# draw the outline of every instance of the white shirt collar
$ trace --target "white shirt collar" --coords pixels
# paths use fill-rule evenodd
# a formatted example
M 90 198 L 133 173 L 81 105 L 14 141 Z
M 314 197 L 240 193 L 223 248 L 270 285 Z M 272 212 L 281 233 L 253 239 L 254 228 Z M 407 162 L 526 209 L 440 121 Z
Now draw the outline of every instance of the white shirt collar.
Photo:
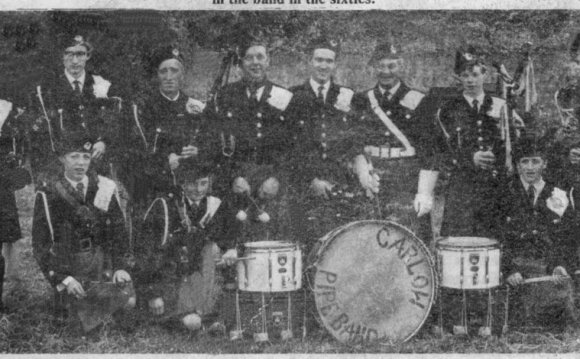
M 545 182 L 542 177 L 541 179 L 533 184 L 535 194 L 534 201 L 535 202 L 538 198 L 543 189 L 544 189 L 546 182 Z M 529 187 L 531 184 L 523 180 L 523 179 L 520 175 L 520 180 L 522 183 L 526 192 L 528 191 Z
M 80 78 L 75 78 L 65 70 L 64 73 L 72 88 L 74 89 L 74 81 L 78 81 L 81 91 L 83 90 L 84 85 L 86 77 L 86 71 L 82 71 L 84 72 L 78 77 Z
M 485 92 L 482 92 L 480 95 L 474 98 L 469 96 L 464 93 L 463 95 L 464 97 L 470 105 L 471 106 L 473 106 L 473 101 L 476 100 L 478 101 L 478 109 L 482 107 L 481 106 L 483 103 L 485 95 Z
M 321 86 L 323 86 L 323 90 L 322 91 L 324 99 L 326 100 L 327 94 L 328 93 L 331 81 L 330 80 L 326 82 L 323 84 L 321 84 L 313 79 L 314 78 L 310 78 L 309 82 L 311 87 L 316 95 L 318 95 L 320 85 Z
M 78 183 L 83 183 L 84 187 L 84 194 L 86 195 L 87 192 L 89 179 L 87 175 L 85 175 L 81 181 L 74 181 L 65 176 L 64 175 L 65 179 L 71 184 L 74 189 L 76 189 Z
M 180 92 L 179 90 L 177 94 L 173 99 L 164 94 L 162 91 L 160 91 L 161 95 L 167 99 L 168 100 L 174 102 L 178 100 L 180 96 Z
M 382 95 L 384 95 L 388 90 L 389 94 L 389 98 L 391 97 L 397 92 L 401 85 L 401 81 L 398 81 L 396 85 L 387 90 L 384 88 L 379 84 L 379 89 Z
M 258 100 L 260 100 L 262 96 L 263 92 L 265 88 L 265 85 L 260 87 L 256 90 L 256 96 Z M 247 87 L 246 92 L 247 95 L 250 99 L 252 94 L 251 94 L 249 89 Z

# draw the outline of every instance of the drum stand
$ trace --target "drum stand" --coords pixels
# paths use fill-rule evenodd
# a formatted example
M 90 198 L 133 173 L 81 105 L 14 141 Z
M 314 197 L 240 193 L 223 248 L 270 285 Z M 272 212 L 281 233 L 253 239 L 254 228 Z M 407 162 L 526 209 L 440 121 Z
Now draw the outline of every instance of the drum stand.
M 460 316 L 460 325 L 453 325 L 453 335 L 469 335 L 468 329 L 467 306 L 467 299 L 466 290 L 462 289 L 462 304 Z M 492 335 L 491 331 L 493 322 L 492 293 L 492 289 L 487 289 L 488 295 L 486 319 L 485 326 L 480 327 L 478 331 L 478 335 L 484 337 L 488 337 Z M 442 338 L 444 337 L 443 322 L 443 309 L 441 291 L 439 294 L 439 324 L 440 334 Z M 508 305 L 506 301 L 506 321 L 502 330 L 505 334 L 507 331 L 507 317 Z
M 241 327 L 241 317 L 239 299 L 239 291 L 240 290 L 236 289 L 235 303 L 236 317 L 236 322 L 235 329 L 231 331 L 230 331 L 229 335 L 231 341 L 239 340 L 243 338 L 243 331 Z
M 266 313 L 265 296 L 264 292 L 261 292 L 261 305 L 260 312 L 261 310 L 262 327 L 262 331 L 258 333 L 254 333 L 253 337 L 255 342 L 257 343 L 261 343 L 269 341 L 269 336 L 267 330 L 267 318 Z

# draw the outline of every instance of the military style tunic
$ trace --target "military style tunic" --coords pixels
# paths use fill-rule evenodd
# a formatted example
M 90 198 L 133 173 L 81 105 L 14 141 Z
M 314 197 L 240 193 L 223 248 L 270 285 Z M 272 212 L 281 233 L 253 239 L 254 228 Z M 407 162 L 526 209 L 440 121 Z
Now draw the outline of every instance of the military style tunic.
M 439 108 L 435 131 L 434 157 L 435 167 L 444 177 L 448 177 L 448 184 L 446 190 L 446 199 L 441 236 L 486 236 L 495 237 L 499 218 L 497 196 L 500 189 L 501 178 L 505 176 L 506 155 L 504 130 L 502 124 L 506 109 L 505 101 L 487 94 L 476 112 L 462 94 L 446 102 Z M 495 170 L 484 170 L 476 167 L 473 161 L 474 152 L 491 150 L 496 157 Z
M 382 92 L 379 83 L 373 88 L 356 94 L 353 103 L 359 119 L 357 124 L 365 138 L 365 152 L 372 157 L 375 168 L 381 172 L 381 190 L 379 194 L 383 204 L 392 203 L 400 203 L 402 207 L 393 213 L 397 222 L 410 228 L 420 237 L 428 241 L 432 236 L 430 224 L 430 214 L 417 219 L 412 205 L 417 188 L 418 176 L 421 167 L 426 161 L 426 157 L 430 149 L 429 144 L 432 139 L 432 119 L 421 116 L 420 107 L 424 94 L 410 88 L 401 81 L 392 95 L 389 90 Z
M 211 137 L 213 157 L 216 163 L 221 169 L 218 178 L 218 189 L 224 192 L 228 191 L 234 178 L 243 177 L 247 179 L 252 186 L 257 187 L 262 181 L 275 174 L 290 144 L 287 134 L 287 108 L 293 93 L 269 81 L 265 81 L 253 94 L 245 80 L 226 85 L 208 105 L 205 113 L 212 126 Z
M 191 203 L 179 190 L 169 196 L 156 199 L 147 211 L 141 243 L 138 247 L 137 255 L 138 259 L 136 281 L 147 300 L 160 297 L 164 300 L 166 308 L 165 318 L 196 312 L 200 314 L 209 314 L 213 311 L 221 289 L 221 278 L 216 271 L 215 259 L 222 258 L 219 252 L 235 248 L 237 239 L 233 235 L 234 219 L 235 213 L 228 204 L 213 196 L 205 196 L 199 204 Z
M 81 199 L 76 189 L 62 176 L 57 181 L 49 183 L 47 187 L 40 189 L 36 196 L 32 229 L 32 240 L 34 255 L 45 277 L 54 288 L 67 277 L 72 276 L 82 284 L 105 279 L 103 271 L 110 270 L 128 269 L 128 265 L 124 259 L 129 249 L 129 242 L 124 230 L 124 219 L 116 195 L 116 184 L 111 180 L 103 176 L 90 175 L 85 199 Z
M 306 83 L 292 88 L 293 98 L 289 108 L 289 113 L 292 121 L 291 126 L 293 145 L 291 164 L 291 180 L 299 188 L 306 189 L 314 178 L 318 178 L 343 185 L 350 184 L 351 179 L 346 168 L 347 162 L 357 154 L 362 154 L 362 146 L 356 141 L 357 135 L 353 126 L 353 118 L 350 112 L 354 92 L 350 89 L 331 82 L 324 103 L 314 91 L 308 80 Z
M 103 141 L 108 147 L 116 139 L 120 128 L 119 114 L 120 98 L 108 97 L 115 92 L 109 90 L 111 83 L 100 76 L 86 72 L 84 84 L 80 93 L 76 92 L 63 72 L 46 78 L 41 81 L 29 98 L 32 120 L 32 127 L 30 132 L 31 152 L 31 164 L 35 175 L 46 170 L 47 165 L 52 166 L 56 158 L 55 147 L 60 140 L 72 134 L 82 134 L 93 142 Z M 41 96 L 46 112 L 46 117 L 40 101 Z
M 132 147 L 127 151 L 127 156 L 124 160 L 127 166 L 125 177 L 129 178 L 128 183 L 134 198 L 137 202 L 145 204 L 150 203 L 156 196 L 167 192 L 174 183 L 174 179 L 170 169 L 168 157 L 170 153 L 181 154 L 183 146 L 192 145 L 198 147 L 201 156 L 205 156 L 204 152 L 208 151 L 205 146 L 207 135 L 204 134 L 204 122 L 200 115 L 194 115 L 192 107 L 194 100 L 181 92 L 175 102 L 165 97 L 158 90 L 148 95 L 141 106 L 137 106 L 137 117 L 133 112 L 126 121 L 130 121 Z
M 547 207 L 546 200 L 551 196 L 555 186 L 551 183 L 547 182 L 535 201 L 535 205 L 532 204 L 521 181 L 518 176 L 508 183 L 501 199 L 502 216 L 503 250 L 502 265 L 505 278 L 514 273 L 519 272 L 526 278 L 541 275 L 550 275 L 556 266 L 563 266 L 569 273 L 573 273 L 578 267 L 578 260 L 577 253 L 578 246 L 575 242 L 575 234 L 578 229 L 578 220 L 576 211 L 570 205 L 561 217 Z M 533 269 L 534 264 L 545 265 L 545 271 L 541 273 Z
M 2 164 L 0 168 L 0 242 L 14 242 L 21 238 L 21 232 L 14 193 L 15 190 L 26 184 L 23 182 L 22 175 L 29 177 L 26 171 L 18 168 L 24 152 L 24 135 L 21 127 L 17 122 L 15 115 L 16 111 L 12 111 L 12 103 L 4 100 L 0 100 L 0 160 Z M 29 179 L 23 178 L 27 183 Z
M 552 275 L 555 267 L 562 265 L 570 276 L 578 269 L 578 245 L 576 239 L 578 228 L 578 215 L 571 202 L 561 217 L 547 207 L 546 200 L 551 196 L 555 186 L 547 181 L 533 205 L 518 175 L 506 185 L 502 198 L 502 271 L 504 279 L 519 272 L 525 279 Z M 536 321 L 544 326 L 564 326 L 567 320 L 575 321 L 576 316 L 570 282 L 558 285 L 548 281 L 516 287 L 511 293 L 510 306 L 514 313 L 510 314 L 511 321 L 517 323 L 520 318 L 532 323 Z M 570 200 L 569 193 L 565 194 Z

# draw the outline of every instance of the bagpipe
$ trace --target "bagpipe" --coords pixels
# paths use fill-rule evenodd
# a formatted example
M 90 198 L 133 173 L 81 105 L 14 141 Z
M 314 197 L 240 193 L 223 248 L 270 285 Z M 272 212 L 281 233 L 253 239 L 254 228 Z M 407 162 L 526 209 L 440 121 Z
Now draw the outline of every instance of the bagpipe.
M 9 105 L 3 110 L 6 110 L 6 119 L 0 129 L 0 139 L 4 152 L 0 158 L 1 166 L 0 177 L 9 184 L 10 190 L 15 191 L 21 189 L 32 182 L 30 172 L 25 168 L 26 142 L 25 140 L 27 128 L 25 122 L 20 120 L 25 110 L 17 107 L 16 111 L 12 111 L 12 104 L 6 101 L 2 101 Z
M 512 141 L 519 138 L 521 130 L 525 128 L 525 123 L 515 112 L 518 97 L 524 96 L 524 118 L 531 118 L 531 113 L 532 107 L 537 101 L 537 94 L 535 84 L 535 77 L 533 63 L 531 55 L 532 51 L 532 43 L 526 41 L 520 49 L 520 58 L 513 77 L 511 76 L 504 65 L 496 60 L 492 64 L 498 74 L 496 86 L 496 92 L 504 99 L 506 104 L 504 113 L 502 113 L 500 126 L 502 139 L 505 147 L 505 167 L 508 174 L 513 174 Z

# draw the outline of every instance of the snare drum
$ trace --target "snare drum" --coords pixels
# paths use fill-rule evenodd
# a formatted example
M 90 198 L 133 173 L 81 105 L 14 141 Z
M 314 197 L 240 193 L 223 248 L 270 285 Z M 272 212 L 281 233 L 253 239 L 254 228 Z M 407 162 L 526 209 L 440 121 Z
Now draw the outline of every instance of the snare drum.
M 500 246 L 499 242 L 493 239 L 478 237 L 448 237 L 438 242 L 436 245 L 438 256 L 438 261 L 442 287 L 456 289 L 490 289 L 500 285 Z
M 237 263 L 237 279 L 238 289 L 242 291 L 255 292 L 286 292 L 298 290 L 302 287 L 302 252 L 298 245 L 290 242 L 274 241 L 258 241 L 244 244 L 243 259 Z

